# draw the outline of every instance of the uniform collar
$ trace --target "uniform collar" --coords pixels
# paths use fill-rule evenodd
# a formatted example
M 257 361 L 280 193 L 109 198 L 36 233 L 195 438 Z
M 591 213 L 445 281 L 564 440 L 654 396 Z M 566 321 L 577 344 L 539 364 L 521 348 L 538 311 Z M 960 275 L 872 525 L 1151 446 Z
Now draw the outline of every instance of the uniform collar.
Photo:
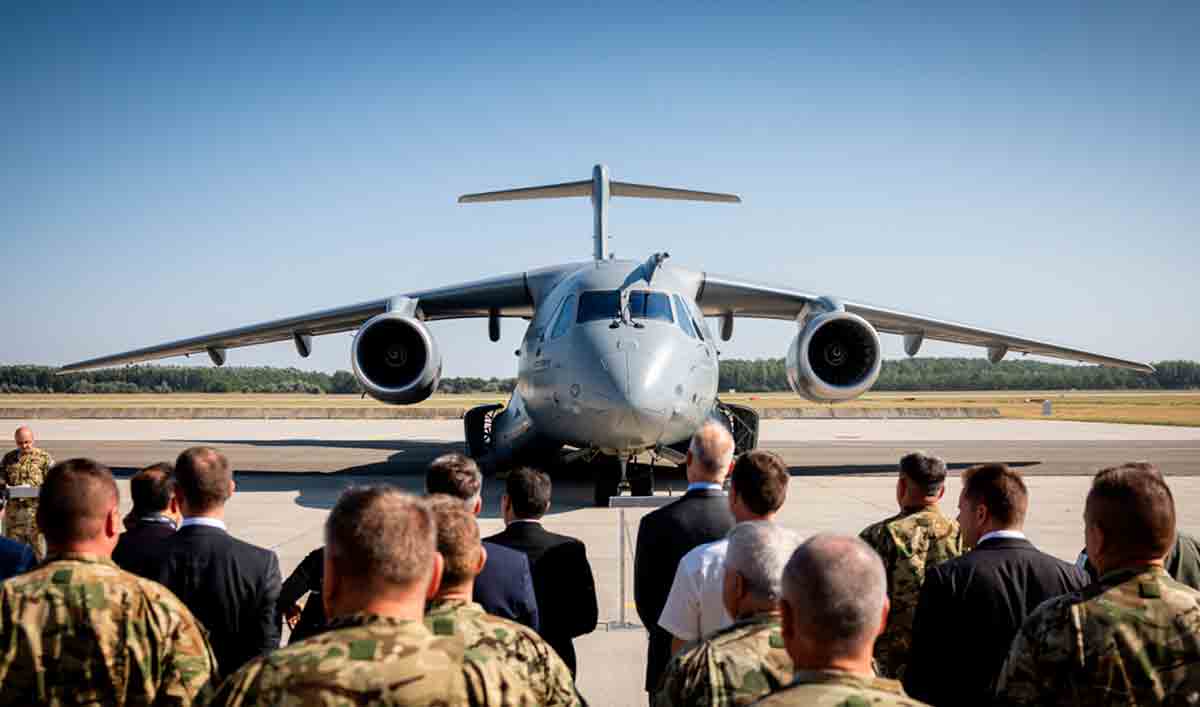
M 358 612 L 329 620 L 328 630 L 366 626 L 371 625 L 392 627 L 399 630 L 405 630 L 427 632 L 423 622 L 416 619 L 407 619 L 364 612 Z
M 832 684 L 871 689 L 901 695 L 905 694 L 899 681 L 867 675 L 834 670 L 801 670 L 796 672 L 792 685 L 815 684 Z
M 482 612 L 482 606 L 472 600 L 461 599 L 436 598 L 426 604 L 426 613 L 454 611 L 465 609 L 477 609 Z
M 1157 565 L 1138 565 L 1140 566 L 1129 567 L 1111 570 L 1100 577 L 1097 583 L 1107 586 L 1114 586 L 1125 582 L 1135 577 L 1146 576 L 1154 577 L 1158 579 L 1165 578 L 1169 576 L 1164 567 Z
M 56 562 L 78 562 L 82 563 L 107 565 L 112 567 L 116 567 L 115 563 L 108 557 L 96 554 L 86 553 L 63 552 L 63 553 L 48 554 L 42 564 L 44 566 Z
M 746 626 L 756 624 L 781 624 L 781 613 L 777 611 L 765 611 L 749 615 L 743 618 L 735 620 L 732 625 L 741 626 Z

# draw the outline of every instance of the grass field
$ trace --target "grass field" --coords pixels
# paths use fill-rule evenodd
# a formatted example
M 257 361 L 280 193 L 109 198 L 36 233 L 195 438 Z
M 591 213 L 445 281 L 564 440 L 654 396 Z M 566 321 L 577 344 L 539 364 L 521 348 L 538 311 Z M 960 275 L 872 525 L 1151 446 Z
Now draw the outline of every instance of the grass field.
M 872 393 L 840 405 L 849 407 L 878 408 L 980 407 L 998 409 L 1002 417 L 1191 426 L 1200 426 L 1200 391 L 980 391 L 976 392 L 904 392 Z M 313 395 L 269 394 L 65 395 L 0 395 L 0 408 L 53 407 L 81 408 L 128 407 L 376 407 L 384 403 L 354 395 Z M 722 400 L 763 408 L 809 408 L 826 406 L 784 393 L 750 394 L 722 394 Z M 503 402 L 505 395 L 436 395 L 418 405 L 426 407 L 467 407 L 490 402 Z M 1052 401 L 1053 414 L 1049 419 L 1042 416 L 1043 400 Z

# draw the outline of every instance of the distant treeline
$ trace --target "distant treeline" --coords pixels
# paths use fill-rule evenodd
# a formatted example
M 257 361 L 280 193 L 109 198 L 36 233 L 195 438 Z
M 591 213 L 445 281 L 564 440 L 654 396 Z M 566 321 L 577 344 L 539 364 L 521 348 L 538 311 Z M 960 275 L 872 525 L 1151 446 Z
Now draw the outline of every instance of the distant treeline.
M 332 374 L 288 368 L 258 367 L 220 367 L 135 366 L 59 375 L 46 366 L 0 366 L 0 393 L 66 393 L 89 394 L 120 393 L 288 393 L 317 394 L 362 392 L 352 373 L 340 370 Z M 1052 390 L 1181 389 L 1200 388 L 1200 361 L 1164 361 L 1155 363 L 1156 373 L 1148 374 L 1096 366 L 1076 366 L 1025 360 L 1004 361 L 996 365 L 977 358 L 921 358 L 885 361 L 874 390 L 893 391 L 954 390 Z M 730 359 L 720 361 L 720 391 L 759 392 L 788 391 L 783 359 L 738 360 Z M 514 378 L 460 378 L 442 378 L 439 393 L 509 393 L 515 385 Z

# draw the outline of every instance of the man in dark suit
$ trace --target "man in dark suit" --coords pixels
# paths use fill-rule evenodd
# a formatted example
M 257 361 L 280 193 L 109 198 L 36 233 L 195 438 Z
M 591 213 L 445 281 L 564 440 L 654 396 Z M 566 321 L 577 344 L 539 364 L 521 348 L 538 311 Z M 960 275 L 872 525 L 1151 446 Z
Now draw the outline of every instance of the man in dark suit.
M 1002 464 L 984 464 L 964 470 L 958 517 L 964 547 L 974 548 L 968 553 L 928 569 L 913 621 L 914 631 L 909 665 L 904 676 L 904 688 L 912 697 L 936 705 L 986 704 L 1013 639 L 1026 618 L 1042 601 L 1083 588 L 1089 581 L 1084 571 L 1036 549 L 1021 531 L 1028 504 L 1028 491 L 1020 474 Z
M 649 639 L 645 688 L 652 700 L 661 674 L 671 656 L 671 635 L 658 624 L 671 587 L 679 561 L 692 548 L 724 537 L 735 524 L 722 485 L 733 464 L 734 442 L 726 427 L 717 420 L 708 420 L 693 436 L 686 459 L 686 471 L 689 485 L 684 497 L 644 516 L 640 522 L 636 544 L 634 576 L 635 603 L 640 618 L 649 633 Z
M 122 534 L 112 555 L 112 559 L 120 568 L 144 577 L 152 577 L 162 562 L 167 550 L 169 538 L 174 535 L 181 519 L 174 493 L 173 466 L 167 462 L 161 462 L 142 469 L 129 480 L 134 507 L 125 520 L 126 531 Z
M 33 569 L 37 563 L 33 550 L 29 545 L 8 538 L 0 537 L 0 581 L 4 580 Z M 0 499 L 0 522 L 3 522 L 4 508 L 7 502 L 7 489 L 4 489 Z
M 276 606 L 282 582 L 276 553 L 233 538 L 227 531 L 224 522 L 224 506 L 236 488 L 227 458 L 213 448 L 193 447 L 180 454 L 175 465 L 176 488 L 175 493 L 183 518 L 180 529 L 169 539 L 165 557 L 153 577 L 178 596 L 207 629 L 221 678 L 231 674 L 249 660 L 278 648 L 280 640 L 280 625 Z
M 524 554 L 530 563 L 541 628 L 540 634 L 558 653 L 575 677 L 577 671 L 575 650 L 571 639 L 595 631 L 598 617 L 598 603 L 593 575 L 587 558 L 584 544 L 575 538 L 547 531 L 540 521 L 551 505 L 552 485 L 549 475 L 532 469 L 524 468 L 512 472 L 506 481 L 506 493 L 501 500 L 501 509 L 506 525 L 505 530 L 487 539 L 488 543 L 514 549 Z
M 540 628 L 539 613 L 529 561 L 523 553 L 491 542 L 483 542 L 487 557 L 484 567 L 476 578 L 473 593 L 473 601 L 481 605 L 487 613 L 521 623 L 536 631 Z M 476 462 L 462 454 L 453 453 L 440 456 L 431 462 L 426 473 L 426 494 L 445 494 L 461 499 L 468 511 L 478 516 L 482 508 L 482 475 Z

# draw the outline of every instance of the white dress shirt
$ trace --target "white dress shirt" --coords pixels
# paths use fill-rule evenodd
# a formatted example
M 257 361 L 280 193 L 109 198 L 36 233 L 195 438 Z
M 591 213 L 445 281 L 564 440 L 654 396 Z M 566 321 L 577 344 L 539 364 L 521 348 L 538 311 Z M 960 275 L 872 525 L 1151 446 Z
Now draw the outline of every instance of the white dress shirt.
M 658 622 L 660 627 L 683 641 L 693 641 L 731 624 L 732 620 L 722 603 L 724 564 L 728 546 L 728 539 L 722 539 L 709 543 L 700 545 L 688 552 L 680 561 L 665 605 Z

